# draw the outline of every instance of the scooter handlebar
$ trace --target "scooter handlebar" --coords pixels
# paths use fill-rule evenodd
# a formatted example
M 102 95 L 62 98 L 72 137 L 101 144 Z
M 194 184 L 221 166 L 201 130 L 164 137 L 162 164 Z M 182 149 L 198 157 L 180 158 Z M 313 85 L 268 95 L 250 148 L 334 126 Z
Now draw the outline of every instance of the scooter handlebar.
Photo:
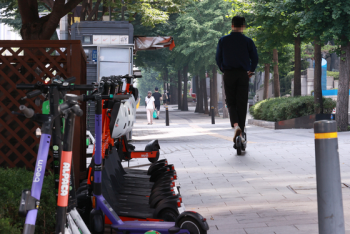
M 64 82 L 73 83 L 76 81 L 76 77 L 72 77 L 68 78 L 65 80 L 64 81 Z
M 95 89 L 94 85 L 72 85 L 74 90 L 93 90 Z
M 22 83 L 24 84 L 16 84 L 16 88 L 19 89 L 36 89 L 37 87 L 37 85 L 35 84 L 26 84 Z
M 113 100 L 115 101 L 119 101 L 123 100 L 131 98 L 130 97 L 130 95 L 114 95 Z
M 83 114 L 83 110 L 81 109 L 79 105 L 75 105 L 72 107 L 72 111 L 77 115 L 75 116 L 81 117 Z
M 68 102 L 63 102 L 65 103 L 60 104 L 58 109 L 61 114 L 64 114 L 68 109 L 72 111 L 78 116 L 79 116 L 79 117 L 83 115 L 83 111 L 82 110 L 78 104 L 73 104 L 73 105 Z
M 25 107 L 27 106 L 21 105 L 20 104 L 19 109 L 23 114 L 24 114 L 26 118 L 31 118 L 33 117 L 35 113 L 33 109 L 29 108 Z
M 34 90 L 32 91 L 28 93 L 27 92 L 27 96 L 26 94 L 27 98 L 32 98 L 40 95 L 41 93 L 42 95 L 42 91 L 40 90 Z

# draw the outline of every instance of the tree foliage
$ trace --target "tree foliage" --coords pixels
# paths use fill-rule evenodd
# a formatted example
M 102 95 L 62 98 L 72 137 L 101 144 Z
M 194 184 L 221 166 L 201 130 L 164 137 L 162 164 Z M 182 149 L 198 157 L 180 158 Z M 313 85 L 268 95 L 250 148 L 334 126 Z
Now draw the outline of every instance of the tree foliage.
M 137 79 L 137 83 L 136 87 L 138 88 L 140 96 L 141 102 L 140 100 L 140 105 L 144 105 L 144 100 L 147 95 L 147 92 L 150 91 L 153 93 L 156 86 L 157 88 L 158 86 L 160 94 L 161 93 L 163 93 L 163 88 L 162 90 L 163 84 L 163 83 L 160 79 L 159 81 L 160 75 L 160 73 L 150 68 L 151 69 L 147 69 L 141 68 L 143 78 Z
M 187 2 L 192 0 L 163 0 L 159 1 L 147 0 L 140 1 L 134 0 L 123 0 L 119 1 L 109 0 L 68 0 L 66 4 L 64 0 L 4 0 L 0 0 L 0 4 L 3 10 L 4 17 L 3 22 L 8 24 L 19 30 L 23 39 L 49 39 L 56 29 L 61 18 L 73 10 L 78 4 L 82 3 L 82 8 L 81 21 L 88 20 L 102 20 L 102 16 L 106 14 L 109 6 L 112 11 L 112 18 L 115 20 L 122 20 L 135 21 L 139 16 L 141 25 L 154 27 L 155 25 L 166 22 L 172 14 L 181 12 L 181 10 Z M 43 17 L 39 17 L 39 12 L 47 11 L 49 13 Z
M 190 3 L 186 8 L 184 13 L 177 18 L 177 32 L 179 32 L 179 38 L 182 42 L 175 50 L 181 53 L 181 55 L 187 57 L 189 64 L 189 71 L 196 73 L 198 73 L 200 68 L 205 68 L 209 69 L 210 66 L 216 65 L 215 58 L 216 49 L 218 41 L 221 37 L 230 32 L 231 26 L 231 19 L 228 18 L 231 8 L 231 4 L 222 0 L 204 0 L 202 1 Z
M 120 1 L 109 1 L 108 5 L 112 7 L 115 13 L 114 16 L 116 20 L 123 20 L 132 21 L 136 20 L 137 16 L 141 17 L 140 18 L 140 22 L 142 26 L 147 26 L 154 27 L 158 24 L 167 22 L 171 14 L 182 12 L 183 7 L 191 0 L 159 0 L 161 1 L 146 0 L 140 1 L 136 0 L 122 0 Z

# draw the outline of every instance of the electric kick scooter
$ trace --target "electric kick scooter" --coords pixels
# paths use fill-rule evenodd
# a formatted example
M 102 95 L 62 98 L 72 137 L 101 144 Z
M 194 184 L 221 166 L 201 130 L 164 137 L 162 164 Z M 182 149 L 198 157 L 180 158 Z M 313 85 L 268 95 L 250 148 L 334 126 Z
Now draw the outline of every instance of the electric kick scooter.
M 50 108 L 49 110 L 50 114 L 45 114 L 48 116 L 59 116 L 64 115 L 65 118 L 63 144 L 63 154 L 60 146 L 62 145 L 61 141 L 62 137 L 61 128 L 61 117 L 56 117 L 53 121 L 53 133 L 51 137 L 53 145 L 54 165 L 54 170 L 57 175 L 57 181 L 55 178 L 55 183 L 57 191 L 58 200 L 57 201 L 58 204 L 56 218 L 56 233 L 91 234 L 83 221 L 75 207 L 77 203 L 76 200 L 74 188 L 74 173 L 70 170 L 73 164 L 72 158 L 72 148 L 74 128 L 75 115 L 79 116 L 83 113 L 76 100 L 78 96 L 70 94 L 64 95 L 69 90 L 90 90 L 94 87 L 90 85 L 70 85 L 70 83 L 75 81 L 75 77 L 72 77 L 65 80 L 56 77 L 52 80 L 52 84 L 47 84 L 45 85 L 40 82 L 34 85 L 28 84 L 18 84 L 17 87 L 21 89 L 37 89 L 27 93 L 26 98 L 32 98 L 42 94 L 49 95 Z M 59 96 L 63 96 L 65 95 L 66 102 L 65 102 L 59 106 Z M 65 221 L 67 221 L 68 225 L 67 227 Z
M 129 75 L 122 76 L 118 76 L 102 77 L 101 81 L 105 83 L 105 85 L 112 84 L 111 86 L 105 88 L 105 92 L 111 91 L 112 95 L 115 91 L 118 95 L 122 94 L 130 96 L 129 100 L 124 101 L 124 103 L 119 106 L 115 103 L 110 113 L 110 118 L 108 119 L 103 118 L 103 122 L 108 121 L 107 125 L 109 126 L 110 130 L 111 137 L 117 140 L 115 144 L 118 149 L 118 154 L 122 160 L 129 161 L 134 158 L 147 158 L 152 163 L 158 161 L 160 155 L 159 152 L 160 147 L 158 141 L 159 140 L 153 140 L 147 144 L 144 151 L 135 151 L 135 146 L 129 144 L 126 135 L 130 133 L 136 118 L 136 101 L 138 97 L 138 89 L 133 87 L 133 79 L 137 78 L 141 78 L 143 76 Z M 126 79 L 126 88 L 124 92 L 121 88 L 123 83 L 122 79 Z M 124 120 L 123 115 L 124 107 L 126 112 L 128 119 Z M 125 121 L 125 125 L 123 125 L 123 121 Z M 118 125 L 114 124 L 118 122 Z
M 237 151 L 237 155 L 242 155 L 242 151 L 245 151 L 247 144 L 247 137 L 245 132 L 242 133 L 242 137 L 241 138 L 241 136 L 237 136 L 235 140 L 234 147 Z M 245 140 L 243 143 L 242 138 L 243 136 L 244 140 Z
M 171 220 L 175 221 L 177 216 L 179 215 L 177 210 L 181 208 L 182 199 L 180 195 L 174 197 L 172 187 L 176 184 L 172 181 L 176 176 L 173 166 L 169 165 L 171 168 L 158 168 L 150 167 L 151 172 L 155 171 L 150 178 L 155 181 L 157 176 L 160 179 L 152 185 L 148 182 L 135 177 L 131 180 L 124 179 L 124 183 L 120 184 L 123 176 L 119 177 L 119 186 L 122 185 L 123 189 L 121 194 L 118 190 L 118 181 L 107 186 L 111 187 L 104 192 L 105 195 L 109 194 L 109 201 L 115 200 L 111 205 L 121 213 L 123 214 L 122 220 L 155 220 L 160 215 L 162 220 L 170 214 L 172 215 Z M 101 80 L 100 87 L 107 91 L 102 91 L 103 106 L 102 113 L 102 120 L 108 120 L 107 114 L 109 105 L 120 104 L 122 99 L 128 100 L 128 95 L 112 95 L 113 91 L 108 92 L 111 83 L 105 80 Z M 93 161 L 89 168 L 89 174 L 87 182 L 88 185 L 82 185 L 78 190 L 78 205 L 81 216 L 86 217 L 86 212 L 90 208 L 89 199 L 91 181 L 93 180 Z M 103 122 L 102 147 L 102 157 L 105 161 L 105 167 L 103 173 L 107 173 L 106 170 L 113 171 L 118 167 L 112 168 L 120 163 L 113 161 L 119 157 L 110 153 L 112 146 L 106 147 L 107 142 L 105 136 L 110 137 L 110 133 L 106 134 L 109 129 L 107 124 L 107 130 L 105 122 Z M 92 95 L 84 97 L 84 100 L 91 100 Z M 150 196 L 152 186 L 152 199 L 149 200 L 146 196 Z M 106 218 L 106 224 L 112 222 Z M 146 174 L 143 179 L 150 179 Z M 115 97 L 113 102 L 110 97 Z M 164 176 L 168 172 L 169 176 Z M 110 178 L 106 182 L 110 183 Z M 128 215 L 132 216 L 129 219 Z M 171 175 L 175 177 L 168 177 Z M 172 169 L 172 175 L 170 169 Z M 167 194 L 168 190 L 170 194 Z M 88 222 L 85 217 L 87 224 Z
M 178 218 L 177 222 L 154 222 L 132 221 L 127 221 L 123 222 L 107 201 L 105 199 L 102 194 L 102 157 L 101 153 L 102 149 L 102 99 L 97 93 L 95 100 L 96 100 L 95 119 L 95 129 L 96 137 L 94 161 L 94 174 L 93 178 L 94 182 L 93 193 L 94 198 L 93 198 L 95 206 L 90 215 L 90 229 L 93 234 L 102 234 L 104 231 L 104 216 L 106 215 L 112 223 L 112 231 L 116 231 L 116 233 L 121 234 L 127 233 L 130 234 L 142 234 L 150 230 L 155 230 L 160 232 L 163 234 L 178 234 L 182 233 L 193 234 L 205 234 L 209 228 L 205 218 L 204 218 L 199 214 L 195 212 L 183 212 Z
M 33 109 L 28 108 L 23 105 L 19 107 L 24 116 L 42 124 L 41 133 L 42 131 L 39 147 L 31 190 L 23 190 L 19 210 L 19 215 L 26 217 L 26 219 L 23 234 L 34 234 L 35 228 L 35 224 L 40 203 L 40 198 L 44 177 L 52 134 L 53 120 L 59 116 L 46 115 L 40 114 L 35 114 Z M 64 142 L 66 143 L 63 150 L 63 160 L 61 160 L 62 173 L 60 179 L 59 189 L 60 191 L 59 195 L 61 195 L 58 199 L 56 233 L 60 233 L 64 234 L 67 229 L 66 225 L 67 221 L 67 214 L 66 212 L 68 204 L 68 197 L 69 191 L 71 156 L 72 142 Z M 74 124 L 73 122 L 76 114 L 81 115 L 82 111 L 76 102 L 70 100 L 64 103 L 59 106 L 59 115 L 68 113 L 69 116 L 67 124 L 66 135 L 69 139 L 67 140 L 72 140 L 72 137 Z M 76 226 L 71 225 L 73 233 L 76 234 L 80 233 Z M 73 220 L 68 219 L 69 223 Z

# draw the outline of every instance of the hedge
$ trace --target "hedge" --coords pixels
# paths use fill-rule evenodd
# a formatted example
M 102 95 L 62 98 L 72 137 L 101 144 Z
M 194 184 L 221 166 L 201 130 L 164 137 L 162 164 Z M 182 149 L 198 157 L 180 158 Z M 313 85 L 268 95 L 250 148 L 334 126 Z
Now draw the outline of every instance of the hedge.
M 30 189 L 31 187 L 33 176 L 33 172 L 22 168 L 0 168 L 0 233 L 17 234 L 23 233 L 22 232 L 25 220 L 25 218 L 19 216 L 18 211 L 21 195 L 21 191 L 24 189 Z M 51 173 L 45 177 L 40 201 L 40 206 L 36 223 L 35 233 L 46 234 L 54 233 L 55 229 L 56 198 L 54 192 L 54 181 L 53 174 Z
M 334 77 L 335 80 L 339 80 L 339 72 L 337 72 L 327 71 L 327 76 L 330 76 Z
M 252 116 L 256 119 L 276 122 L 277 121 L 286 120 L 295 118 L 314 114 L 314 112 L 316 105 L 314 102 L 314 96 L 301 96 L 299 97 L 288 97 L 274 98 L 266 99 L 257 103 L 251 107 L 249 111 Z M 323 98 L 323 103 L 324 113 L 330 114 L 336 106 L 336 102 L 329 98 Z

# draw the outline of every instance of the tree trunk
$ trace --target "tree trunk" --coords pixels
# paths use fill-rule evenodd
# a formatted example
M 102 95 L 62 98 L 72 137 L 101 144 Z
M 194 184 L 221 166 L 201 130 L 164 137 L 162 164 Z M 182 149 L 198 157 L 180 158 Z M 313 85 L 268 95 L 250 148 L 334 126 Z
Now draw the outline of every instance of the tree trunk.
M 214 101 L 213 103 L 213 95 L 214 97 L 213 92 L 214 88 L 213 85 L 214 87 L 213 82 L 213 75 L 211 75 L 210 80 L 210 95 L 209 110 L 209 116 L 211 116 L 211 109 L 213 105 Z
M 273 49 L 273 54 L 274 70 L 274 97 L 280 97 L 280 84 L 279 79 L 278 62 L 278 51 L 277 49 Z
M 196 95 L 198 97 L 196 97 L 198 105 L 197 105 L 198 107 L 197 112 L 200 113 L 204 113 L 203 108 L 203 100 L 202 89 L 203 89 L 201 84 L 201 80 L 202 80 L 200 76 L 200 75 L 197 76 L 197 80 L 196 84 L 197 82 Z
M 264 100 L 268 98 L 268 90 L 269 92 L 268 88 L 269 84 L 270 70 L 270 64 L 265 64 L 264 70 L 265 74 L 264 83 L 264 89 L 263 98 Z
M 18 0 L 18 7 L 21 17 L 22 22 L 22 26 L 20 32 L 21 36 L 23 40 L 49 40 L 56 30 L 61 18 L 67 14 L 72 11 L 81 0 L 71 0 L 65 4 L 65 0 L 55 0 L 51 13 L 43 17 L 39 18 L 38 9 L 38 0 Z
M 203 88 L 202 83 L 203 77 L 200 75 L 198 75 L 198 86 L 197 90 L 198 96 L 197 100 L 198 106 L 198 113 L 204 113 L 203 104 L 203 94 L 202 90 Z
M 294 79 L 294 92 L 293 96 L 295 97 L 297 96 L 301 96 L 301 39 L 299 33 L 297 37 L 295 37 L 295 55 L 294 60 L 295 60 Z
M 228 108 L 226 106 L 226 98 L 224 85 L 224 81 L 222 78 L 222 92 L 223 108 L 223 118 L 228 118 L 229 116 L 228 112 Z M 255 79 L 256 81 L 256 78 Z
M 171 88 L 171 103 L 173 104 L 177 104 L 177 96 L 176 83 L 175 78 L 176 78 L 174 74 L 172 76 L 172 80 L 170 88 Z
M 260 74 L 261 73 L 256 72 L 254 79 L 254 93 L 256 93 L 257 87 L 257 81 Z
M 81 7 L 82 5 L 81 9 L 80 20 L 81 22 L 86 20 L 85 19 L 85 18 L 87 14 L 88 8 L 88 1 L 86 0 L 82 0 Z
M 204 103 L 204 114 L 208 114 L 209 113 L 208 108 L 208 101 L 207 94 L 206 79 L 206 75 L 203 76 L 205 77 L 201 80 L 201 84 Z M 205 75 L 205 72 L 204 73 Z
M 213 103 L 215 116 L 220 117 L 219 113 L 218 112 L 218 99 L 217 90 L 218 92 L 217 85 L 217 66 L 215 65 L 216 66 L 212 66 L 213 80 Z
M 164 70 L 164 75 L 165 89 L 167 91 L 169 91 L 168 84 L 168 77 L 169 79 L 168 74 L 168 70 L 166 67 Z
M 180 110 L 184 111 L 188 111 L 188 107 L 187 94 L 187 88 L 188 76 L 187 72 L 188 74 L 188 65 L 185 65 L 183 69 L 184 86 L 183 97 L 182 109 Z
M 199 102 L 200 106 L 200 113 L 205 113 L 204 108 L 204 86 L 203 81 L 205 81 L 205 72 L 204 70 L 200 70 L 199 73 L 199 82 L 200 92 L 199 90 L 200 98 Z
M 95 22 L 97 19 L 97 15 L 98 11 L 101 1 L 102 0 L 97 0 L 97 2 L 96 2 L 94 7 L 89 15 L 87 19 L 87 21 L 92 21 L 92 18 L 95 14 L 95 20 L 94 18 Z
M 175 74 L 173 74 L 172 83 L 173 90 L 172 101 L 173 104 L 177 104 L 178 102 L 178 88 Z
M 322 91 L 321 82 L 321 74 L 322 70 L 321 65 L 322 60 L 321 53 L 321 43 L 317 40 L 315 40 L 314 43 L 314 57 L 315 61 L 314 76 L 314 100 L 316 105 L 315 108 L 315 114 L 323 113 Z
M 196 102 L 196 104 L 195 113 L 199 113 L 199 77 L 200 76 L 196 75 L 194 76 L 193 77 L 192 82 L 195 82 L 193 83 L 193 87 L 195 86 Z
M 181 71 L 179 68 L 178 73 L 178 109 L 181 110 L 182 108 L 182 82 L 181 75 Z
M 336 111 L 336 116 L 337 126 L 339 131 L 347 131 L 348 125 L 348 119 L 349 91 L 349 80 L 350 70 L 349 72 L 350 65 L 349 67 L 350 59 L 350 42 L 345 46 L 341 46 L 341 51 L 339 69 L 339 80 L 337 100 Z
M 170 96 L 170 100 L 169 104 L 173 104 L 173 95 L 174 97 L 173 92 L 173 88 L 172 81 L 173 79 L 171 75 L 170 74 L 169 85 L 170 85 L 169 90 L 170 94 L 171 98 Z

